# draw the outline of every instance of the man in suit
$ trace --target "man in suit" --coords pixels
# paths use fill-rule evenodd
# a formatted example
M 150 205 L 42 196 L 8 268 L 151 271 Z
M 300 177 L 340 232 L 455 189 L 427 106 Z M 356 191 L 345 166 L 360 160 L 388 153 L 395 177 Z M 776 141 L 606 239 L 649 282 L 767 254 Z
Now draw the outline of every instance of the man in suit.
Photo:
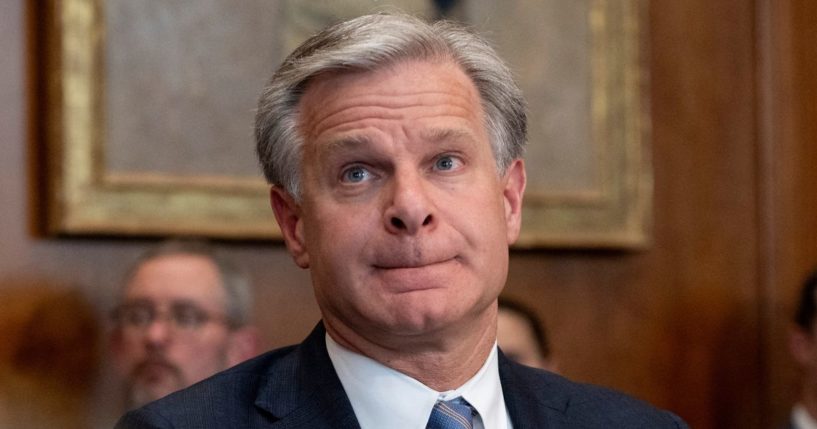
M 817 429 L 817 329 L 815 325 L 817 318 L 817 271 L 813 271 L 805 280 L 801 290 L 793 325 L 789 333 L 789 345 L 790 352 L 801 372 L 801 382 L 799 399 L 792 409 L 789 427 L 793 429 Z
M 127 274 L 118 304 L 112 313 L 113 328 L 110 334 L 110 344 L 112 359 L 125 384 L 125 408 L 130 409 L 139 407 L 199 381 L 258 354 L 258 340 L 257 329 L 249 323 L 252 302 L 251 285 L 246 275 L 227 259 L 213 250 L 206 242 L 194 240 L 169 240 L 143 253 Z
M 441 22 L 430 24 L 398 13 L 363 16 L 328 28 L 305 42 L 286 59 L 263 91 L 256 118 L 257 151 L 271 188 L 271 204 L 289 252 L 298 266 L 309 270 L 323 320 L 302 344 L 273 351 L 125 416 L 119 427 L 373 428 L 674 428 L 686 426 L 676 416 L 610 390 L 573 383 L 557 375 L 511 362 L 496 347 L 497 299 L 507 278 L 509 246 L 519 235 L 525 178 L 523 157 L 526 135 L 525 103 L 506 66 L 484 40 L 456 24 Z

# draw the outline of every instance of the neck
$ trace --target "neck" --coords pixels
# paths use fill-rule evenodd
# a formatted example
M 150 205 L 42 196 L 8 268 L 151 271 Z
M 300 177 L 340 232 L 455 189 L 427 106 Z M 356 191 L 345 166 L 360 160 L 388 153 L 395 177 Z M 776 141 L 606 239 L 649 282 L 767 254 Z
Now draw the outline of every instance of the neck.
M 496 305 L 488 308 L 474 320 L 465 321 L 430 333 L 405 337 L 366 338 L 337 319 L 324 318 L 324 324 L 328 333 L 334 341 L 346 348 L 375 360 L 388 367 L 414 378 L 430 388 L 441 392 L 458 388 L 475 375 L 484 364 L 495 342 L 496 336 Z

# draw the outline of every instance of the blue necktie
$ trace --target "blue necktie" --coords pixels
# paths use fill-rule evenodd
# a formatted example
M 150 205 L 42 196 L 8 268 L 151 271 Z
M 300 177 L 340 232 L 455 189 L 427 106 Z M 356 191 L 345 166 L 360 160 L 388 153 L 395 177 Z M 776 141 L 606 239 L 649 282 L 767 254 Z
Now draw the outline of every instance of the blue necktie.
M 460 397 L 449 401 L 440 401 L 435 404 L 428 422 L 426 429 L 473 429 L 472 423 L 473 411 L 472 407 L 465 400 Z

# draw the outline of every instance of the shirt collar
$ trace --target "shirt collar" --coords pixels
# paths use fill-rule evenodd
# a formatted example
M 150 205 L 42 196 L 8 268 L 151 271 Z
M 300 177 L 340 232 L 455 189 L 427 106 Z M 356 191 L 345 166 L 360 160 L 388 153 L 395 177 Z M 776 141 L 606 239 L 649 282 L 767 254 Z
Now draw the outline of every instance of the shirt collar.
M 367 357 L 348 350 L 337 343 L 327 334 L 326 339 L 327 350 L 330 358 L 362 429 L 392 427 L 424 429 L 435 403 L 439 400 L 450 400 L 461 396 L 473 406 L 479 414 L 481 421 L 475 423 L 475 427 L 492 428 L 508 428 L 509 421 L 499 378 L 497 348 L 495 344 L 485 362 L 473 377 L 460 387 L 454 390 L 443 392 L 436 391 L 408 376 Z
M 817 429 L 817 421 L 810 415 L 806 409 L 802 404 L 798 403 L 793 407 L 792 414 L 792 419 L 796 428 L 801 429 Z

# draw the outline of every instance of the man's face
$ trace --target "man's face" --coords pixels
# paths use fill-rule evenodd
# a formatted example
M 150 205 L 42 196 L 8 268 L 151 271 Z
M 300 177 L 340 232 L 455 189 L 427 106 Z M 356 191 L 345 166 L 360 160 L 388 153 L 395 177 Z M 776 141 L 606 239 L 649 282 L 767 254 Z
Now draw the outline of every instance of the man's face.
M 112 347 L 117 366 L 127 381 L 129 406 L 139 406 L 190 385 L 226 368 L 228 343 L 231 335 L 224 314 L 226 298 L 216 266 L 208 259 L 200 256 L 180 254 L 159 257 L 148 261 L 139 268 L 125 289 L 122 308 L 128 320 L 120 319 L 113 336 Z M 143 315 L 151 313 L 155 315 L 151 321 Z M 171 316 L 181 323 L 172 322 Z
M 789 342 L 790 352 L 798 365 L 802 373 L 801 383 L 807 386 L 808 390 L 812 392 L 817 391 L 817 322 L 813 322 L 811 328 L 807 330 L 797 325 L 790 328 L 789 337 Z
M 528 366 L 550 370 L 554 370 L 554 366 L 551 363 L 542 353 L 533 330 L 528 319 L 514 311 L 507 310 L 500 307 L 498 312 L 497 331 L 497 341 L 504 354 L 511 359 Z
M 301 130 L 305 139 L 302 170 L 302 203 L 297 204 L 279 190 L 272 189 L 273 207 L 297 264 L 311 269 L 315 293 L 328 328 L 390 340 L 455 329 L 474 330 L 473 322 L 494 323 L 493 305 L 506 280 L 509 244 L 517 238 L 525 179 L 523 161 L 517 160 L 501 178 L 497 171 L 478 94 L 471 80 L 454 64 L 407 61 L 379 71 L 323 76 L 309 84 L 299 105 Z

